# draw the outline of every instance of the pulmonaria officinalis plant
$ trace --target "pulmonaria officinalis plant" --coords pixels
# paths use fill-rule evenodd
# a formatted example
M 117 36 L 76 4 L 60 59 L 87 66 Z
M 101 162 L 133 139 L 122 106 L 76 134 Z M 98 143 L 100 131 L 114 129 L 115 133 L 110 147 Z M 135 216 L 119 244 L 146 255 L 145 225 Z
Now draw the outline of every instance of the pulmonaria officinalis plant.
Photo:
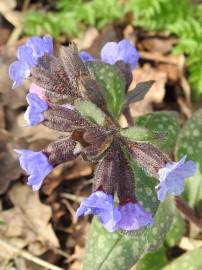
M 38 190 L 41 186 L 45 177 L 56 166 L 64 162 L 73 160 L 81 156 L 84 160 L 97 164 L 94 178 L 93 191 L 91 195 L 83 201 L 77 211 L 77 216 L 92 214 L 97 216 L 103 226 L 111 233 L 118 230 L 127 231 L 137 231 L 147 226 L 151 226 L 153 222 L 153 213 L 144 208 L 136 193 L 136 171 L 140 169 L 156 179 L 156 191 L 158 199 L 162 201 L 166 198 L 167 194 L 178 195 L 183 191 L 185 178 L 193 175 L 195 171 L 195 165 L 193 161 L 186 161 L 186 156 L 177 162 L 172 162 L 168 155 L 162 152 L 157 145 L 158 141 L 166 140 L 167 132 L 157 132 L 137 125 L 124 129 L 119 126 L 119 118 L 122 113 L 127 116 L 129 112 L 129 104 L 142 100 L 154 82 L 152 81 L 139 83 L 134 90 L 127 92 L 132 79 L 131 71 L 137 64 L 139 55 L 135 48 L 126 40 L 118 42 L 109 42 L 101 49 L 101 59 L 96 59 L 86 52 L 79 52 L 73 43 L 67 47 L 60 46 L 58 56 L 54 56 L 52 40 L 49 36 L 44 37 L 32 37 L 23 45 L 18 48 L 17 54 L 18 60 L 10 66 L 9 72 L 14 88 L 20 85 L 24 79 L 29 79 L 32 83 L 27 98 L 28 108 L 25 114 L 25 119 L 30 126 L 40 123 L 59 132 L 63 132 L 63 137 L 53 142 L 40 152 L 35 152 L 28 150 L 16 150 L 21 166 L 28 174 L 28 185 L 32 186 L 33 190 Z

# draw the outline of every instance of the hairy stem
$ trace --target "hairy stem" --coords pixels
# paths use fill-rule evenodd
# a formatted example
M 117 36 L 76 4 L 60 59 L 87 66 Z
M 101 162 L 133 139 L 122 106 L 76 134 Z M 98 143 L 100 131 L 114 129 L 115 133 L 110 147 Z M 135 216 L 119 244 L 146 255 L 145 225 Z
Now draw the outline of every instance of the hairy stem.
M 200 218 L 194 210 L 188 206 L 188 204 L 181 198 L 177 196 L 176 198 L 175 196 L 175 201 L 177 209 L 182 213 L 187 220 L 193 223 L 198 227 L 201 229 L 202 229 L 202 218 Z

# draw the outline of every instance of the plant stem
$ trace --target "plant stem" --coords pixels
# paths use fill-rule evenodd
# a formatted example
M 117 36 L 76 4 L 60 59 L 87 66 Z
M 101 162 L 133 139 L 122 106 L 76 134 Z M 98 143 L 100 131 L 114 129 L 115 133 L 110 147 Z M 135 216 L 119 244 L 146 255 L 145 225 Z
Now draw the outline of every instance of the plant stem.
M 198 227 L 201 229 L 202 229 L 202 218 L 200 218 L 192 208 L 188 206 L 188 204 L 181 198 L 177 196 L 176 198 L 175 196 L 175 201 L 177 209 L 182 213 L 187 220 L 193 223 Z

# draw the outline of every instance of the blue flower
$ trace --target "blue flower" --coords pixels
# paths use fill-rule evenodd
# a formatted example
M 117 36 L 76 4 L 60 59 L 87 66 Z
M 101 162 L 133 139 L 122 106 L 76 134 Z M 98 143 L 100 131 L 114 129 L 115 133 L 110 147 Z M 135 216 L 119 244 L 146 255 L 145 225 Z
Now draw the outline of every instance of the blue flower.
M 26 44 L 20 46 L 17 51 L 17 56 L 18 60 L 11 64 L 9 68 L 9 74 L 10 78 L 14 81 L 13 85 L 13 89 L 21 85 L 24 79 L 28 78 L 30 74 L 30 69 L 38 64 L 38 62 L 39 58 L 43 56 L 45 53 L 50 54 L 54 53 L 53 52 L 53 45 L 52 38 L 47 36 L 42 37 L 44 38 L 37 37 L 33 37 L 29 39 L 26 43 Z
M 158 187 L 158 199 L 161 201 L 165 200 L 166 194 L 169 193 L 175 196 L 176 196 L 182 193 L 184 189 L 184 182 L 186 178 L 193 176 L 196 170 L 196 165 L 193 161 L 189 161 L 185 162 L 186 158 L 186 156 L 184 156 L 180 161 L 167 163 L 166 166 L 158 171 L 160 184 L 156 187 Z
M 118 61 L 121 60 L 127 64 L 129 64 L 132 70 L 133 69 L 134 69 L 138 62 L 139 58 L 139 54 L 135 48 L 126 40 L 123 40 L 118 43 L 114 42 L 109 42 L 105 44 L 101 51 L 101 59 L 102 61 L 110 64 L 114 64 Z
M 20 86 L 24 80 L 24 79 L 28 78 L 30 74 L 30 70 L 28 65 L 25 63 L 20 61 L 16 61 L 10 65 L 9 70 L 9 77 L 14 81 L 12 87 L 15 88 Z
M 29 126 L 32 126 L 37 124 L 43 121 L 44 119 L 43 112 L 47 110 L 48 109 L 48 105 L 46 101 L 40 98 L 35 94 L 29 93 L 26 98 L 29 105 L 25 113 L 24 117 Z
M 28 185 L 32 186 L 33 191 L 39 190 L 43 182 L 45 177 L 52 171 L 53 167 L 48 161 L 48 159 L 46 155 L 41 152 L 34 152 L 30 150 L 15 150 L 15 151 L 19 156 L 20 166 L 21 164 L 22 169 L 26 171 L 26 173 L 30 175 L 28 178 Z
M 79 54 L 79 55 L 83 62 L 91 61 L 95 60 L 93 56 L 89 53 L 85 51 L 81 51 Z
M 121 216 L 120 212 L 115 208 L 114 203 L 113 196 L 105 193 L 106 192 L 101 191 L 97 191 L 92 193 L 89 197 L 82 202 L 80 206 L 77 210 L 77 217 L 78 217 L 82 215 L 86 215 L 90 214 L 97 215 L 101 223 L 109 232 L 113 232 L 118 221 L 120 220 Z
M 42 38 L 40 37 L 33 37 L 27 40 L 29 41 L 26 42 L 26 46 L 30 47 L 32 50 L 33 57 L 38 58 L 42 57 L 45 53 L 50 54 L 54 53 L 53 52 L 53 45 L 51 37 L 46 36 Z
M 137 202 L 136 203 L 130 202 L 127 203 L 119 206 L 119 210 L 121 214 L 121 218 L 119 222 L 116 225 L 116 229 L 120 229 L 128 231 L 131 231 L 138 230 L 148 225 L 151 225 L 153 221 L 152 220 L 152 214 L 148 212 L 146 212 L 142 206 Z

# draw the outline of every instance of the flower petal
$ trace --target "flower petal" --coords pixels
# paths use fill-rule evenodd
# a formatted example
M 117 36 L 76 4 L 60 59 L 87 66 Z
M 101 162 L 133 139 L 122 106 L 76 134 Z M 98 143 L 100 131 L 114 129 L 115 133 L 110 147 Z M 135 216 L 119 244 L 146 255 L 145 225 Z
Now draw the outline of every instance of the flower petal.
M 175 196 L 179 195 L 183 192 L 184 188 L 184 182 L 186 178 L 193 176 L 196 170 L 196 165 L 193 161 L 189 161 L 185 162 L 186 158 L 186 156 L 185 155 L 182 159 L 177 162 L 170 162 L 166 164 L 166 166 L 158 171 L 160 184 L 159 185 L 159 189 L 157 193 L 158 194 L 158 198 L 161 202 L 165 199 L 166 195 L 166 193 L 169 193 Z
M 44 119 L 43 112 L 47 110 L 48 109 L 48 105 L 45 100 L 40 99 L 37 95 L 29 93 L 27 96 L 27 101 L 29 105 L 25 113 L 24 117 L 28 125 L 32 126 L 37 124 L 43 121 Z
M 49 36 L 45 36 L 42 38 L 43 40 L 44 51 L 50 55 L 53 54 L 53 41 L 51 37 Z
M 148 212 L 145 211 L 139 203 L 135 203 L 129 202 L 124 205 L 120 205 L 119 208 L 119 209 L 121 213 L 121 220 L 117 223 L 116 228 L 128 231 L 138 230 L 148 225 L 151 225 L 152 223 L 152 214 Z
M 139 54 L 135 48 L 126 40 L 123 40 L 118 43 L 114 42 L 109 42 L 105 44 L 101 51 L 101 60 L 105 62 L 110 64 L 114 64 L 118 61 L 122 60 L 125 64 L 129 64 L 132 70 L 133 69 L 134 69 L 138 62 L 139 58 Z
M 21 85 L 24 79 L 28 78 L 30 74 L 29 66 L 25 63 L 20 61 L 16 61 L 10 65 L 9 70 L 9 76 L 14 82 L 12 87 L 15 88 Z
M 91 210 L 90 213 L 95 214 L 97 214 L 104 210 L 110 209 L 113 204 L 113 199 L 112 195 L 109 195 L 102 191 L 97 191 L 95 192 L 94 192 L 86 199 L 82 202 L 80 206 L 77 210 L 77 217 L 78 217 L 84 214 L 85 216 L 87 211 L 89 215 L 89 209 Z
M 139 60 L 140 56 L 138 52 L 131 44 L 131 43 L 126 40 L 123 40 L 118 43 L 119 49 L 119 55 L 121 59 L 122 60 L 126 63 L 130 65 L 131 69 L 134 69 L 136 66 Z
M 101 50 L 101 59 L 102 61 L 110 64 L 114 64 L 118 61 L 121 60 L 119 53 L 118 44 L 119 43 L 113 42 L 107 42 L 103 47 Z
M 30 175 L 28 179 L 28 185 L 32 185 L 33 190 L 38 190 L 41 186 L 45 177 L 50 173 L 53 168 L 53 166 L 48 162 L 48 158 L 41 152 L 34 152 L 30 150 L 20 149 L 22 150 L 15 150 L 15 151 L 19 156 L 20 166 L 21 164 L 22 169 L 26 171 L 26 173 Z
M 79 54 L 79 55 L 83 62 L 91 61 L 95 60 L 93 56 L 89 53 L 85 51 L 81 51 Z
M 42 57 L 44 55 L 45 51 L 43 39 L 39 37 L 35 36 L 36 37 L 32 37 L 26 42 L 26 46 L 30 47 L 31 48 L 33 52 L 33 56 L 37 58 Z
M 118 221 L 120 220 L 121 216 L 119 210 L 114 207 L 114 205 L 113 196 L 102 191 L 97 191 L 92 193 L 89 197 L 82 202 L 76 213 L 77 217 L 84 215 L 92 214 L 97 215 L 101 223 L 109 232 L 113 232 Z
M 29 47 L 25 45 L 20 45 L 22 46 L 18 47 L 17 52 L 17 56 L 20 61 L 27 64 L 29 67 L 33 67 L 33 66 L 37 65 L 38 60 L 37 58 L 33 56 L 33 52 L 32 48 Z
M 40 99 L 45 100 L 47 100 L 46 96 L 44 95 L 45 89 L 33 83 L 32 83 L 30 87 L 29 92 L 30 93 L 37 95 Z

